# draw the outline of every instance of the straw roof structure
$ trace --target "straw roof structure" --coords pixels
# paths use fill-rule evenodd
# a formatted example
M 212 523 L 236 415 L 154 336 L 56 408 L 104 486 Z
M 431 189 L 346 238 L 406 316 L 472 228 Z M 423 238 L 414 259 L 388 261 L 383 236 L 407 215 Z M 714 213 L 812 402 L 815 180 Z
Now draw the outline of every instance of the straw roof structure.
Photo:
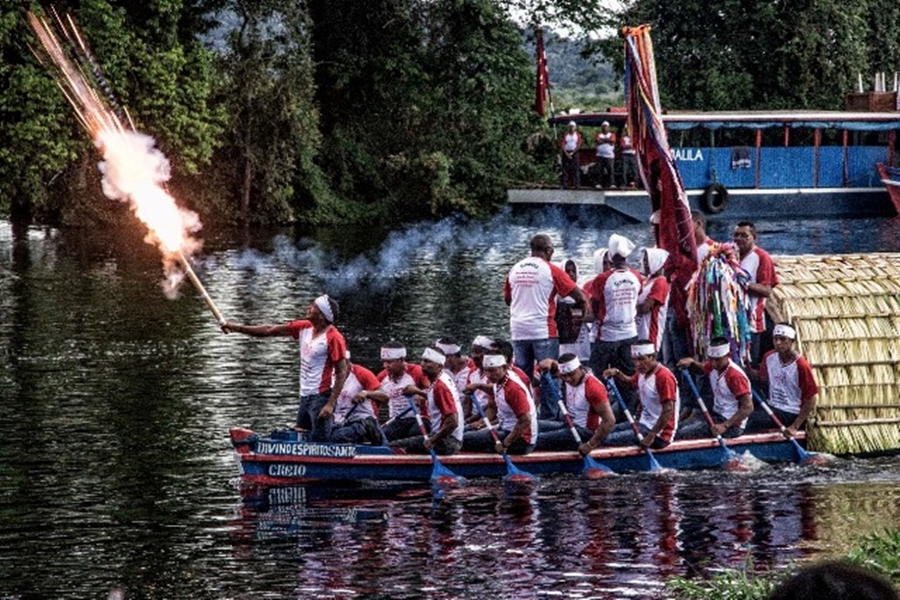
M 774 257 L 780 283 L 773 291 L 766 308 L 773 319 L 792 323 L 798 332 L 798 351 L 805 356 L 813 368 L 820 391 L 816 410 L 807 428 L 810 449 L 838 454 L 877 452 L 900 449 L 900 253 L 819 256 L 807 255 Z

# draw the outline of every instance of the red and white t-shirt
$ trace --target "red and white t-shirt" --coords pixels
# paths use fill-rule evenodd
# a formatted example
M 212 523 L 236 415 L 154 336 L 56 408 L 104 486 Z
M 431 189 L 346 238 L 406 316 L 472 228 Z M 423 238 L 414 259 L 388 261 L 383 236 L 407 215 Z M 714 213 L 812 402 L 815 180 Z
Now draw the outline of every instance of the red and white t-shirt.
M 492 385 L 490 381 L 481 369 L 473 366 L 474 367 L 470 370 L 467 381 L 467 385 L 471 383 Z M 493 392 L 488 392 L 478 388 L 472 394 L 474 400 L 478 402 L 482 409 L 486 408 L 493 396 Z
M 345 339 L 334 326 L 329 325 L 324 332 L 318 335 L 314 334 L 313 324 L 307 320 L 296 320 L 288 323 L 288 329 L 292 337 L 298 340 L 300 353 L 300 397 L 328 392 L 332 386 L 334 366 L 337 362 L 345 358 L 347 349 Z
M 566 409 L 576 425 L 587 429 L 594 430 L 599 426 L 600 422 L 598 413 L 601 405 L 609 403 L 608 394 L 604 385 L 591 373 L 586 373 L 578 385 L 565 384 L 565 397 Z
M 711 362 L 707 361 L 703 364 L 704 373 L 708 374 L 714 397 L 714 410 L 726 419 L 730 419 L 739 409 L 738 398 L 751 393 L 750 381 L 744 371 L 733 361 L 729 359 L 727 367 L 720 372 L 713 368 Z M 738 426 L 743 429 L 746 424 L 746 418 Z
M 575 289 L 576 285 L 564 270 L 542 258 L 532 256 L 521 261 L 511 268 L 504 285 L 504 298 L 508 301 L 510 308 L 510 332 L 512 340 L 530 340 L 554 338 L 558 337 L 555 319 L 557 296 L 567 296 Z
M 410 385 L 423 389 L 429 388 L 430 384 L 429 380 L 422 370 L 420 365 L 412 363 L 405 363 L 405 369 L 399 378 L 395 379 L 388 374 L 387 370 L 382 370 L 377 376 L 380 382 L 380 386 L 388 396 L 388 409 L 389 417 L 392 418 L 405 411 L 409 406 L 408 398 L 403 394 L 403 390 Z M 423 417 L 427 418 L 429 414 L 425 413 Z
M 510 432 L 515 426 L 519 416 L 527 413 L 529 417 L 529 426 L 521 436 L 528 445 L 535 440 L 537 435 L 537 412 L 526 386 L 519 378 L 509 375 L 500 382 L 494 385 L 494 399 L 497 406 L 498 428 Z
M 774 287 L 778 284 L 778 280 L 773 261 L 767 252 L 756 246 L 740 261 L 740 267 L 748 273 L 749 283 L 756 283 Z M 766 298 L 748 292 L 749 308 L 748 318 L 751 332 L 758 333 L 765 330 L 765 308 Z
M 599 274 L 593 281 L 591 288 L 591 296 L 596 304 L 596 319 L 599 324 L 598 341 L 613 342 L 632 338 L 637 336 L 636 318 L 637 314 L 637 303 L 643 280 L 641 275 L 634 269 L 617 269 Z
M 658 352 L 661 347 L 663 334 L 665 327 L 670 291 L 669 283 L 662 275 L 648 280 L 644 284 L 638 299 L 638 305 L 650 298 L 657 301 L 652 310 L 646 313 L 637 315 L 636 320 L 638 338 L 650 340 Z
M 351 364 L 348 376 L 337 400 L 334 412 L 334 423 L 352 422 L 369 417 L 375 417 L 375 407 L 373 401 L 362 401 L 349 416 L 345 416 L 356 404 L 352 401 L 362 390 L 373 391 L 379 389 L 380 383 L 375 375 L 369 370 L 359 364 Z
M 457 415 L 457 426 L 450 435 L 461 442 L 465 423 L 460 397 L 452 379 L 446 371 L 442 371 L 434 384 L 428 388 L 427 403 L 428 412 L 431 417 L 431 434 L 437 433 L 441 428 L 445 417 L 453 414 Z
M 804 357 L 796 355 L 794 359 L 787 363 L 782 363 L 777 351 L 771 350 L 763 358 L 760 365 L 760 378 L 769 383 L 769 402 L 771 406 L 790 413 L 799 413 L 803 405 L 819 392 L 810 364 Z
M 696 250 L 697 261 L 698 265 L 702 264 L 716 244 L 716 242 L 707 236 L 702 243 L 697 245 Z
M 459 393 L 462 394 L 468 382 L 470 372 L 476 368 L 474 363 L 469 357 L 464 357 L 465 363 L 459 371 L 454 372 L 450 369 L 445 367 L 445 372 L 447 372 L 453 380 Z
M 649 429 L 653 429 L 662 414 L 664 402 L 675 402 L 674 409 L 672 416 L 656 436 L 667 442 L 671 442 L 676 432 L 680 410 L 680 398 L 676 379 L 670 370 L 659 363 L 654 370 L 647 374 L 636 372 L 631 379 L 631 384 L 638 389 L 641 405 L 640 423 Z

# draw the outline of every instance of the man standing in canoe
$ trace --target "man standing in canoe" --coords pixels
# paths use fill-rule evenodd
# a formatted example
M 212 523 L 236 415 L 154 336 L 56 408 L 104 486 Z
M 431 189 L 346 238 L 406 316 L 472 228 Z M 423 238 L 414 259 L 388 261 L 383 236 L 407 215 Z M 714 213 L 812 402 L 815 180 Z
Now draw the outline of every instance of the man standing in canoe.
M 333 413 L 340 393 L 349 374 L 349 362 L 346 357 L 347 349 L 344 337 L 333 324 L 338 314 L 338 303 L 325 294 L 316 298 L 307 308 L 306 319 L 296 320 L 284 324 L 246 325 L 227 322 L 221 328 L 226 333 L 236 332 L 255 337 L 291 337 L 298 341 L 300 356 L 300 403 L 297 415 L 297 428 L 308 431 L 311 441 L 325 441 L 330 438 L 333 424 Z
M 752 368 L 758 368 L 761 351 L 761 333 L 766 330 L 765 309 L 767 299 L 771 294 L 778 281 L 774 264 L 769 254 L 756 245 L 757 237 L 757 232 L 753 223 L 749 222 L 739 222 L 735 228 L 733 236 L 734 243 L 739 252 L 740 266 L 747 273 L 749 278 L 746 290 L 749 302 L 749 310 L 748 317 L 751 334 L 750 359 Z
M 574 299 L 576 308 L 584 311 L 586 298 L 582 291 L 563 269 L 550 262 L 554 249 L 551 239 L 546 233 L 533 236 L 530 243 L 531 255 L 514 265 L 507 276 L 504 287 L 504 298 L 510 309 L 510 329 L 516 365 L 532 378 L 536 362 L 549 358 L 558 359 L 559 343 L 555 320 L 556 298 L 568 296 Z M 542 395 L 540 411 L 540 418 L 553 419 L 559 413 L 553 402 Z
M 427 348 L 423 351 L 421 369 L 432 383 L 425 390 L 410 383 L 402 392 L 406 395 L 424 399 L 431 426 L 425 429 L 426 435 L 420 430 L 417 435 L 389 442 L 391 447 L 402 449 L 406 452 L 420 454 L 429 452 L 433 449 L 437 455 L 448 455 L 457 453 L 462 445 L 464 422 L 461 402 L 455 384 L 449 374 L 444 369 L 446 358 L 441 350 L 434 348 Z

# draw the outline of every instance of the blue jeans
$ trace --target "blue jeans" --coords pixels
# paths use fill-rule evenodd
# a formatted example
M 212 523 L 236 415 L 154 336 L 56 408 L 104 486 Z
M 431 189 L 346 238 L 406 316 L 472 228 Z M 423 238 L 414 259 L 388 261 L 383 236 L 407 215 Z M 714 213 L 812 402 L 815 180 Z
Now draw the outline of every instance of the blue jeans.
M 558 338 L 545 338 L 547 339 L 517 340 L 512 341 L 515 365 L 530 376 L 534 373 L 535 363 L 547 358 L 558 359 L 559 353 L 559 343 Z M 554 396 L 542 379 L 539 383 L 541 391 L 541 398 L 538 416 L 539 419 L 560 419 L 559 410 Z M 535 385 L 539 382 L 533 381 L 528 383 Z
M 560 423 L 561 426 L 554 429 L 545 429 L 543 425 L 539 426 L 540 433 L 538 437 L 535 449 L 542 451 L 570 451 L 578 449 L 578 445 L 571 431 L 567 425 Z M 576 425 L 576 429 L 581 439 L 582 443 L 588 440 L 593 436 L 593 431 Z
M 331 390 L 324 392 L 301 397 L 296 420 L 297 427 L 308 430 L 310 440 L 320 442 L 328 441 L 331 437 L 331 433 L 333 425 L 333 418 L 329 416 L 326 420 L 319 417 L 320 412 L 327 402 L 331 394 Z
M 695 421 L 680 428 L 676 434 L 676 439 L 680 440 L 687 439 L 700 439 L 713 437 L 712 431 L 705 418 Z M 729 428 L 722 433 L 722 438 L 733 438 L 742 435 L 743 429 L 736 425 Z M 726 418 L 715 412 L 710 412 L 713 422 L 718 424 L 726 421 Z
M 479 429 L 481 430 L 470 431 L 465 433 L 463 439 L 463 450 L 471 452 L 495 452 L 495 442 L 488 429 Z M 529 454 L 535 447 L 535 443 L 527 444 L 522 437 L 518 437 L 507 450 L 507 454 L 514 455 L 520 455 Z M 500 440 L 502 440 L 509 434 L 508 430 L 495 429 Z
M 613 429 L 601 443 L 605 446 L 633 446 L 638 445 L 638 441 L 631 424 L 626 422 L 618 424 Z M 661 449 L 666 447 L 670 444 L 657 436 L 651 444 L 651 449 Z M 650 429 L 641 423 L 637 423 L 638 427 L 642 437 L 650 433 Z

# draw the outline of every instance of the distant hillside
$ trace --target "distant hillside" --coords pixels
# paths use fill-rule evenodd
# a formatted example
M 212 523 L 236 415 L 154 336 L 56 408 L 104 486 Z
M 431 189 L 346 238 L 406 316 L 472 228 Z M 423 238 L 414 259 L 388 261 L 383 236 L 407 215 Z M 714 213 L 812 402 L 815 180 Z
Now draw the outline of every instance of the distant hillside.
M 605 109 L 610 106 L 619 106 L 623 105 L 622 74 L 613 72 L 612 63 L 595 58 L 585 59 L 580 55 L 583 47 L 580 42 L 559 36 L 551 31 L 544 31 L 544 38 L 550 79 L 552 87 L 551 91 L 555 114 L 559 114 L 573 109 L 583 112 Z M 528 46 L 529 53 L 534 56 L 534 43 L 530 42 Z

